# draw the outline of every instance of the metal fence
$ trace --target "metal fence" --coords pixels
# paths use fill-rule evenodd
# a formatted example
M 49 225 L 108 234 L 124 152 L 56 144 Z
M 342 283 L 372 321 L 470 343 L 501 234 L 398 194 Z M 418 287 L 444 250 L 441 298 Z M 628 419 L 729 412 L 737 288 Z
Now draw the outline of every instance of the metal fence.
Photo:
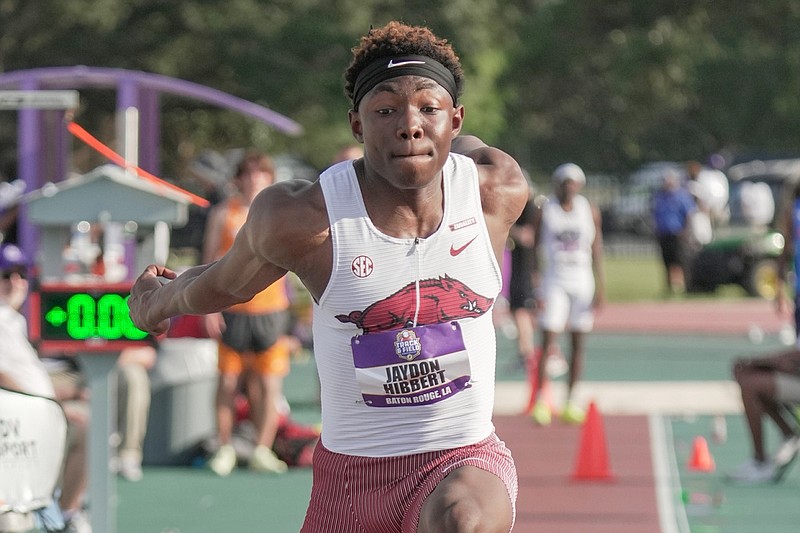
M 613 257 L 635 257 L 654 256 L 659 253 L 658 245 L 654 237 L 634 235 L 627 233 L 612 233 L 608 234 L 604 234 L 604 251 L 605 255 Z

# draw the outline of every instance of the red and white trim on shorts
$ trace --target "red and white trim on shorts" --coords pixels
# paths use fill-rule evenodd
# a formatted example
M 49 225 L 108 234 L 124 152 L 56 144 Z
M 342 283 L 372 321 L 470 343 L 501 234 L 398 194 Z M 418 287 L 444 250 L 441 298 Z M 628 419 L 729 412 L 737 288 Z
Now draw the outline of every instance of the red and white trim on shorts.
M 395 457 L 363 457 L 340 454 L 327 450 L 320 442 L 316 448 L 313 460 L 313 483 L 310 502 L 301 533 L 416 533 L 422 507 L 426 499 L 446 476 L 455 469 L 470 465 L 494 474 L 504 482 L 512 505 L 512 527 L 515 517 L 518 485 L 516 469 L 509 450 L 496 435 L 492 434 L 481 442 L 468 446 L 439 451 Z

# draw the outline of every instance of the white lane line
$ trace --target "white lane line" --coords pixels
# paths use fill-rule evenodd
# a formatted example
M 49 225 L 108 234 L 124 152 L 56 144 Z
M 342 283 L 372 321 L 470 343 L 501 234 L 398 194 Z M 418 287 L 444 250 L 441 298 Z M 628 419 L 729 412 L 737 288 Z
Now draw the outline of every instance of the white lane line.
M 690 533 L 689 524 L 683 505 L 675 505 L 677 491 L 681 488 L 678 479 L 679 474 L 672 435 L 671 427 L 663 415 L 655 414 L 649 414 L 648 419 L 656 496 L 659 519 L 662 533 Z

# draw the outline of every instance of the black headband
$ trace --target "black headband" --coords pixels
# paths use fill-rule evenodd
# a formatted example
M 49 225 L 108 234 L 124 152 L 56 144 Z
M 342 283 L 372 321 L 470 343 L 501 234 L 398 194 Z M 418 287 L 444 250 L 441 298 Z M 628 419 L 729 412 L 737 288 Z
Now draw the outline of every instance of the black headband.
M 389 79 L 401 76 L 421 76 L 434 80 L 446 90 L 452 98 L 455 107 L 457 100 L 457 91 L 456 82 L 452 72 L 439 62 L 429 57 L 416 55 L 396 56 L 379 58 L 368 65 L 359 73 L 354 84 L 353 99 L 353 108 L 357 111 L 360 102 L 367 93 L 378 84 Z

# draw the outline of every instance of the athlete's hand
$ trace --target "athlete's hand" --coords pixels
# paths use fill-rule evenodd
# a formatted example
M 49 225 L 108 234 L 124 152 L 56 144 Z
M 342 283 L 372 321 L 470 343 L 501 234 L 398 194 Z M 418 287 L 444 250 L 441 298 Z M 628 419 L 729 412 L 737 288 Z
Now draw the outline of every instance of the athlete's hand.
M 137 327 L 156 336 L 166 333 L 169 327 L 169 317 L 161 317 L 157 303 L 159 291 L 164 284 L 164 279 L 171 280 L 178 276 L 175 272 L 165 267 L 157 265 L 149 265 L 137 279 L 132 287 L 128 301 L 131 319 Z

